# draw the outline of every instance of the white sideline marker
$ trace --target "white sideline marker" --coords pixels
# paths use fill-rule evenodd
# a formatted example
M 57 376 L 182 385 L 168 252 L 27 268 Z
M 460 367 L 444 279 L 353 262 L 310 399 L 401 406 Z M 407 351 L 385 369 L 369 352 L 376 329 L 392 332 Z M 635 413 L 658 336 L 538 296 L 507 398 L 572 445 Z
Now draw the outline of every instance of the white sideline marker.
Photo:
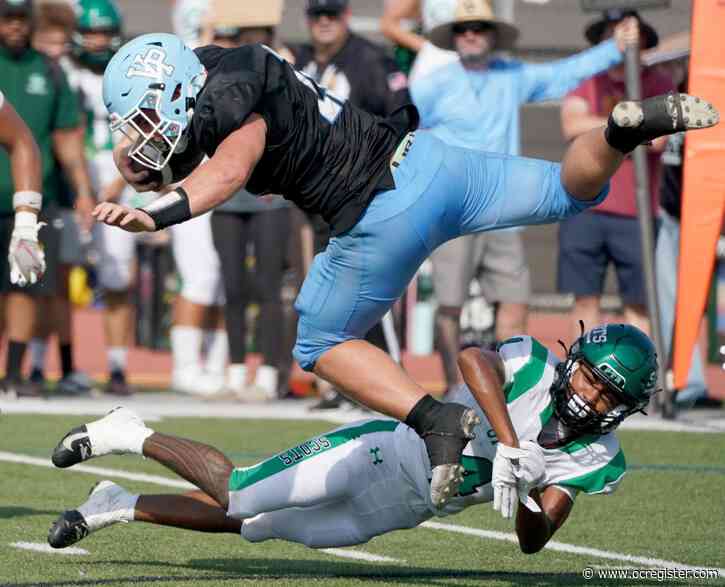
M 700 569 L 705 566 L 693 566 L 673 561 L 637 556 L 575 545 L 550 540 L 544 548 L 551 550 L 602 559 L 628 562 L 650 567 L 659 567 L 685 569 Z M 80 472 L 144 482 L 165 486 L 188 489 L 194 487 L 189 482 L 159 476 L 136 473 L 128 471 L 81 465 L 77 465 L 70 469 L 64 470 L 70 472 Z M 425 528 L 475 536 L 482 538 L 517 543 L 516 534 L 473 528 L 451 524 L 427 521 L 420 525 Z M 55 468 L 50 460 L 12 453 L 0 451 L 0 461 L 39 466 L 49 468 Z M 375 557 L 375 562 L 406 562 L 359 551 L 337 549 L 323 549 L 330 554 L 351 558 L 364 554 L 370 557 Z M 725 568 L 717 568 L 720 577 L 725 577 Z M 362 560 L 373 560 L 358 556 Z
M 89 551 L 81 548 L 73 547 L 69 547 L 62 549 L 56 549 L 47 544 L 28 542 L 16 542 L 14 543 L 10 543 L 10 546 L 19 549 L 45 553 L 65 555 L 88 555 Z

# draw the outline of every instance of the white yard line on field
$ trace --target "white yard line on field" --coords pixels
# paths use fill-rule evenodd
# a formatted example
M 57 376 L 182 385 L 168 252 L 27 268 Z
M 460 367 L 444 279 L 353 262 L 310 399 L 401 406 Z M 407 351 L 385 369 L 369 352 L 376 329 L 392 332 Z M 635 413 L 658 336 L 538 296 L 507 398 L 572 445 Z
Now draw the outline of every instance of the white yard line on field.
M 704 568 L 661 559 L 631 555 L 554 541 L 550 541 L 545 548 L 551 550 L 588 557 L 632 563 L 655 568 L 699 569 Z M 60 471 L 84 473 L 150 483 L 158 485 L 186 489 L 194 487 L 186 481 L 128 471 L 84 465 L 77 465 L 70 469 Z M 464 534 L 481 538 L 518 543 L 515 534 L 474 528 L 440 522 L 426 521 L 421 526 L 429 529 Z M 0 461 L 38 466 L 49 468 L 55 468 L 50 460 L 13 453 L 0 451 Z M 395 559 L 374 555 L 357 550 L 341 550 L 346 554 L 340 554 L 341 549 L 324 549 L 328 554 L 377 562 L 406 562 Z M 725 568 L 717 568 L 720 577 L 725 577 Z
M 644 557 L 579 546 L 550 540 L 544 548 L 555 551 L 591 557 L 638 564 L 646 567 L 693 570 L 699 570 L 705 567 L 687 565 L 678 562 L 648 557 Z M 515 534 L 495 531 L 484 530 L 451 524 L 428 521 L 421 525 L 431 529 L 459 533 L 484 538 L 511 542 L 518 545 L 518 540 Z M 717 570 L 721 577 L 725 577 L 725 569 L 719 567 Z
M 12 547 L 24 550 L 28 550 L 38 552 L 65 555 L 85 555 L 89 554 L 89 551 L 76 547 L 69 547 L 62 549 L 54 549 L 48 544 L 29 542 L 16 542 L 8 544 Z
M 326 549 L 321 549 L 322 552 L 332 555 L 340 557 L 373 562 L 406 563 L 402 560 L 393 558 L 369 553 L 357 550 L 351 550 L 339 548 L 328 548 Z

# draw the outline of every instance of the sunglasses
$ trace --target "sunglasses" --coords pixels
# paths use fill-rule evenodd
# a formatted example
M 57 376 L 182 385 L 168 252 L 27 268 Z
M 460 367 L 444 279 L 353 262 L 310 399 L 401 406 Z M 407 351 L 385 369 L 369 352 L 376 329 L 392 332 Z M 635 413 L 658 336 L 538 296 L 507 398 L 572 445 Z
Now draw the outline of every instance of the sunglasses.
M 318 20 L 324 16 L 331 20 L 336 20 L 340 18 L 341 12 L 336 10 L 315 10 L 307 13 L 308 18 L 312 20 Z
M 454 24 L 452 30 L 455 35 L 462 35 L 471 32 L 477 34 L 481 34 L 496 29 L 492 25 L 482 22 L 475 21 L 471 22 L 458 23 Z

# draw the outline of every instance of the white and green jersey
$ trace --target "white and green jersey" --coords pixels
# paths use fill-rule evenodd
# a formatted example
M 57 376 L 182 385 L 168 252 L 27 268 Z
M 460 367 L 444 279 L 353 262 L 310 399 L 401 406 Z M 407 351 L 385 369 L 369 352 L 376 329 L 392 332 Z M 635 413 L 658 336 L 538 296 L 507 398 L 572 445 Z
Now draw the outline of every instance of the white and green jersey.
M 456 513 L 469 506 L 492 501 L 491 474 L 497 439 L 485 416 L 467 387 L 463 385 L 450 393 L 448 399 L 476 409 L 483 421 L 476 429 L 476 437 L 465 449 L 462 460 L 466 473 L 458 495 L 442 509 L 434 508 L 430 499 L 430 466 L 424 443 L 414 430 L 397 421 L 377 419 L 356 422 L 318 436 L 253 466 L 235 469 L 230 478 L 228 515 L 244 520 L 241 533 L 246 540 L 257 542 L 272 539 L 285 539 L 318 548 L 359 544 L 385 532 L 414 527 L 432 517 Z M 505 367 L 505 393 L 512 422 L 519 439 L 537 441 L 542 430 L 556 424 L 549 391 L 558 359 L 532 337 L 520 337 L 505 342 L 498 351 Z M 625 472 L 625 461 L 616 436 L 610 435 L 584 437 L 555 449 L 545 449 L 546 475 L 541 487 L 556 485 L 574 498 L 579 491 L 591 494 L 613 492 Z
M 540 441 L 539 436 L 546 424 L 555 425 L 550 389 L 559 359 L 534 338 L 525 336 L 511 339 L 500 345 L 498 353 L 505 367 L 504 391 L 511 420 L 519 440 Z M 558 448 L 544 450 L 546 461 L 546 477 L 540 487 L 555 485 L 566 491 L 573 499 L 579 491 L 589 494 L 608 493 L 614 491 L 625 472 L 625 458 L 615 433 L 604 435 L 587 435 Z M 459 494 L 441 510 L 432 509 L 438 515 L 450 515 L 474 504 L 492 501 L 491 470 L 498 440 L 485 415 L 466 385 L 460 385 L 448 394 L 447 400 L 465 405 L 476 410 L 482 421 L 476 429 L 476 438 L 470 442 L 464 450 L 462 463 L 467 470 Z M 403 461 L 403 466 L 411 469 L 412 476 L 418 480 L 420 495 L 428 496 L 428 487 L 422 483 L 422 471 L 430 478 L 428 459 L 424 448 L 418 450 L 415 459 Z

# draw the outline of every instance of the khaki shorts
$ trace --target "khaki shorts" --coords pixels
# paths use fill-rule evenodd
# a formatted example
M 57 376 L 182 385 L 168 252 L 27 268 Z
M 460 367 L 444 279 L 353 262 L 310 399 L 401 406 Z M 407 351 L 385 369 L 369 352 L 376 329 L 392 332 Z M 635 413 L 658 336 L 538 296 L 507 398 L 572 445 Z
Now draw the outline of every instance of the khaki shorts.
M 435 295 L 440 306 L 461 307 L 469 297 L 469 287 L 472 279 L 478 276 L 485 299 L 490 302 L 528 303 L 531 289 L 529 268 L 526 259 L 520 230 L 498 230 L 478 233 L 458 238 L 444 244 L 435 251 L 431 257 L 433 268 L 433 279 Z

